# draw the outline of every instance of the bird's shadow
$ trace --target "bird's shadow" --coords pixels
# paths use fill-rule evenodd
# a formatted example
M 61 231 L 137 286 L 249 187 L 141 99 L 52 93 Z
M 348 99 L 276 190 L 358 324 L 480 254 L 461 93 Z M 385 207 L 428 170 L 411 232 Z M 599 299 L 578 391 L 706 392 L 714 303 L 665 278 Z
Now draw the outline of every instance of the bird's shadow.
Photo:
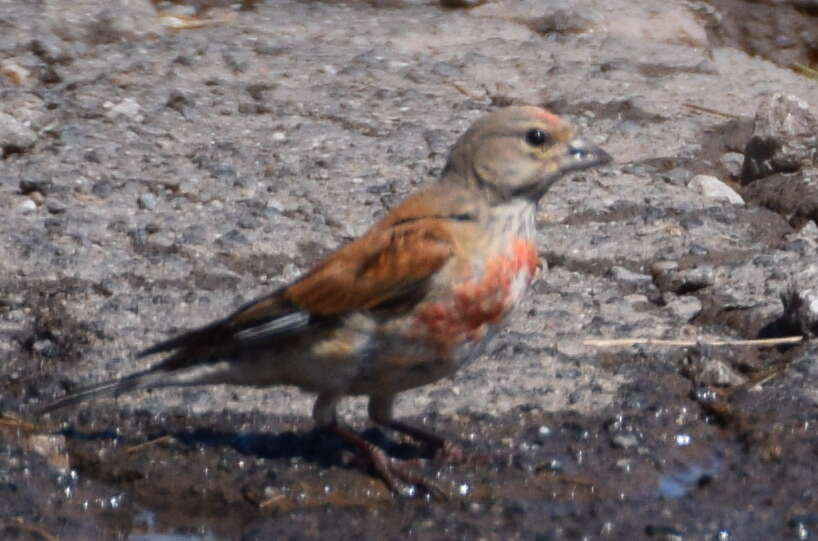
M 219 449 L 230 448 L 241 454 L 249 457 L 273 460 L 286 460 L 297 458 L 316 464 L 322 467 L 345 466 L 348 461 L 343 460 L 344 452 L 356 452 L 355 448 L 327 430 L 315 429 L 302 432 L 288 431 L 277 433 L 246 431 L 229 431 L 202 427 L 188 430 L 168 430 L 150 431 L 147 438 L 142 442 L 130 442 L 130 448 L 149 444 L 154 441 L 169 439 L 191 449 L 204 448 Z M 367 441 L 386 451 L 388 455 L 403 460 L 411 460 L 431 457 L 432 453 L 421 444 L 399 442 L 389 438 L 380 428 L 372 427 L 358 433 Z M 66 439 L 84 441 L 113 442 L 121 438 L 122 434 L 112 430 L 85 431 L 72 427 L 67 427 L 60 432 Z

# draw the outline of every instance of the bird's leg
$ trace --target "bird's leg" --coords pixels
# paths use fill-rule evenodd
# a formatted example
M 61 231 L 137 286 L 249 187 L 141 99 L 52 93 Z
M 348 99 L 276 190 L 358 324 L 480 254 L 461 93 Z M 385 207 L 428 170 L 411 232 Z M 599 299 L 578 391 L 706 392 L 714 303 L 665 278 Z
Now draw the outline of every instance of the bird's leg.
M 369 416 L 376 423 L 406 434 L 415 439 L 430 445 L 435 451 L 436 457 L 446 462 L 457 463 L 464 461 L 464 451 L 458 444 L 430 431 L 394 419 L 393 412 L 394 395 L 371 396 L 369 402 Z
M 423 488 L 430 494 L 438 499 L 446 499 L 446 493 L 436 485 L 415 472 L 403 461 L 388 456 L 384 450 L 363 438 L 350 428 L 338 422 L 335 415 L 335 406 L 340 396 L 321 393 L 316 401 L 314 408 L 314 417 L 319 427 L 331 432 L 357 449 L 370 463 L 374 469 L 392 491 L 397 494 L 411 497 L 416 495 L 415 486 Z

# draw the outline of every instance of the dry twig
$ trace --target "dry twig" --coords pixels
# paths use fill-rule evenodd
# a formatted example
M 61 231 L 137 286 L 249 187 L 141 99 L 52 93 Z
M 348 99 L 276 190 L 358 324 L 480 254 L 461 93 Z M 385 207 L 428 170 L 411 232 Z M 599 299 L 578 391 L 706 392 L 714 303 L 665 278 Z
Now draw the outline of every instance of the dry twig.
M 128 447 L 125 451 L 127 453 L 133 453 L 141 450 L 147 447 L 158 444 L 175 440 L 172 435 L 165 435 L 160 437 Z
M 691 103 L 684 103 L 683 105 L 688 108 L 696 111 L 710 114 L 718 116 L 725 118 L 732 119 L 738 118 L 738 115 L 727 113 L 714 109 L 698 105 Z
M 791 69 L 796 72 L 807 77 L 818 81 L 818 70 L 811 68 L 808 66 L 799 63 L 795 63 L 791 65 Z
M 647 345 L 677 347 L 693 347 L 698 345 L 711 346 L 759 346 L 761 347 L 800 343 L 806 339 L 802 336 L 791 336 L 778 338 L 745 340 L 720 340 L 698 339 L 695 340 L 640 338 L 604 339 L 587 339 L 583 341 L 584 345 L 598 347 L 629 347 L 635 345 Z

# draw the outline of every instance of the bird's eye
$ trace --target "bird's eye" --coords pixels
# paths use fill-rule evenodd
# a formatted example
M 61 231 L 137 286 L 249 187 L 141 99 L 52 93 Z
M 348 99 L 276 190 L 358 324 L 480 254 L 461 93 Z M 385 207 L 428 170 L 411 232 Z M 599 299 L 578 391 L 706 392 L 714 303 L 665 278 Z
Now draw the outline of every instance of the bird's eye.
M 549 140 L 549 135 L 543 130 L 538 128 L 534 128 L 529 130 L 526 134 L 525 139 L 528 144 L 532 146 L 539 147 L 545 145 Z

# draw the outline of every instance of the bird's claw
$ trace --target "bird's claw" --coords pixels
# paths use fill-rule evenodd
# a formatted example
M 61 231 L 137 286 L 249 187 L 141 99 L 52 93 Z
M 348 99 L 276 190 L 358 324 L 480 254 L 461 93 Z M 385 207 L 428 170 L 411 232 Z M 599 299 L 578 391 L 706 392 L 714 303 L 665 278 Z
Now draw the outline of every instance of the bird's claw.
M 460 464 L 466 461 L 466 455 L 462 447 L 453 441 L 444 440 L 435 453 L 435 459 L 448 464 Z
M 401 497 L 412 498 L 419 496 L 421 492 L 426 493 L 434 499 L 440 501 L 444 501 L 449 499 L 448 493 L 435 483 L 413 470 L 409 462 L 390 457 L 382 450 L 375 448 L 369 455 L 374 469 L 394 493 Z

